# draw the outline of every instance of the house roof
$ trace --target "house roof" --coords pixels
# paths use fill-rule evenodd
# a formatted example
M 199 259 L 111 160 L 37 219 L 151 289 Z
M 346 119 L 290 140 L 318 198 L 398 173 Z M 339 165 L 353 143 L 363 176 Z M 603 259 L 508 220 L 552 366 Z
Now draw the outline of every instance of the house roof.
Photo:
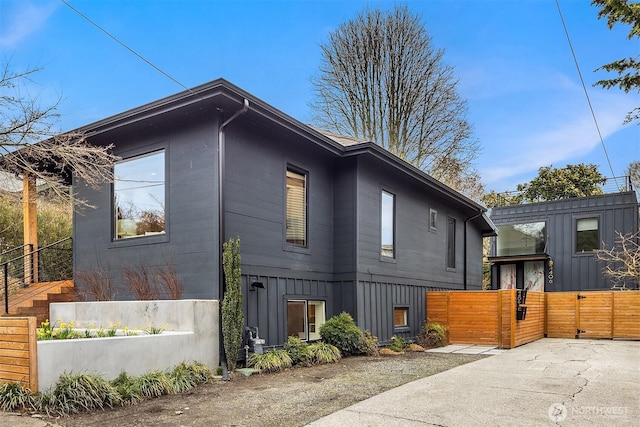
M 230 116 L 243 107 L 245 99 L 249 101 L 248 114 L 256 120 L 275 123 L 341 157 L 358 156 L 362 155 L 371 156 L 395 168 L 398 172 L 406 175 L 443 194 L 445 198 L 452 199 L 469 210 L 481 214 L 486 211 L 484 207 L 384 149 L 375 143 L 318 129 L 301 122 L 227 81 L 221 78 L 184 91 L 180 92 L 84 126 L 75 131 L 84 133 L 89 137 L 98 135 L 137 123 L 157 122 L 210 110 L 220 112 L 225 116 Z M 485 215 L 474 215 L 472 219 L 479 222 L 480 227 L 485 234 L 495 233 L 495 227 Z

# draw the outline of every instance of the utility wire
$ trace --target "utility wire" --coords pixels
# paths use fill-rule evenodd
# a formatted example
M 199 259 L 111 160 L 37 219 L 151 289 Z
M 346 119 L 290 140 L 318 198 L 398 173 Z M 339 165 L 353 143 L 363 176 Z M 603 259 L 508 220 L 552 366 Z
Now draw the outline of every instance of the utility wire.
M 84 19 L 104 33 L 109 37 L 126 49 L 169 79 L 186 90 L 192 92 L 189 88 L 184 85 L 167 73 L 158 67 L 121 41 L 88 17 L 72 6 L 65 0 L 60 1 Z
M 611 171 L 613 177 L 615 177 L 615 173 L 612 166 L 599 126 L 594 110 L 592 106 L 588 92 L 584 81 L 576 55 L 573 46 L 571 42 L 570 36 L 560 7 L 559 0 L 555 0 L 555 1 L 559 14 L 567 39 L 573 58 L 583 89 L 589 108 L 591 112 L 600 141 L 609 167 Z M 619 187 L 620 191 L 623 190 Z

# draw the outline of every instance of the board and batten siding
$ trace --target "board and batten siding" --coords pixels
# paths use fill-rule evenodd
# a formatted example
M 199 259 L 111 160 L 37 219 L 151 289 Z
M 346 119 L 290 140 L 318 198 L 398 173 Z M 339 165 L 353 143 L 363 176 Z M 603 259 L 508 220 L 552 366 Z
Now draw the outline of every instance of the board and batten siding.
M 615 230 L 624 234 L 638 231 L 638 205 L 634 191 L 594 196 L 492 208 L 491 218 L 497 226 L 509 224 L 546 221 L 547 233 L 547 251 L 554 263 L 554 282 L 546 286 L 546 291 L 569 291 L 610 289 L 612 284 L 602 275 L 603 264 L 597 261 L 593 253 L 575 253 L 576 237 L 575 224 L 577 218 L 596 217 L 599 221 L 600 240 L 608 248 L 612 247 L 616 238 Z
M 359 159 L 357 170 L 357 274 L 356 297 L 357 305 L 355 317 L 361 329 L 368 329 L 383 342 L 389 341 L 393 335 L 413 337 L 419 332 L 426 318 L 425 307 L 425 294 L 427 290 L 464 289 L 464 222 L 472 213 L 462 211 L 435 191 L 428 191 L 414 182 L 400 177 L 385 166 Z M 381 258 L 380 237 L 380 199 L 382 189 L 395 195 L 395 260 Z M 481 256 L 482 239 L 473 224 L 468 223 L 467 264 L 468 284 L 470 289 L 479 289 L 481 285 Z M 447 217 L 455 218 L 456 224 L 456 269 L 448 269 L 446 265 L 447 231 Z M 393 322 L 393 307 L 408 307 L 408 328 L 395 329 Z M 429 229 L 429 217 L 430 209 L 437 211 L 437 227 L 435 231 Z

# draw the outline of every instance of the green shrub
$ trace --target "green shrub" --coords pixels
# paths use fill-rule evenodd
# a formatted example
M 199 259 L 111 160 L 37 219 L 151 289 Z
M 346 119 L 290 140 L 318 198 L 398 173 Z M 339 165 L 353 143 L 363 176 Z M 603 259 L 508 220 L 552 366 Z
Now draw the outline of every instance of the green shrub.
M 425 322 L 420 332 L 416 337 L 416 343 L 425 348 L 432 348 L 445 346 L 448 341 L 446 328 L 437 322 Z
M 121 403 L 121 398 L 115 387 L 99 375 L 86 373 L 74 375 L 65 373 L 61 375 L 53 390 L 45 395 L 41 401 L 48 413 L 53 413 L 61 415 L 66 415 L 73 414 L 88 410 L 98 409 L 102 409 L 116 405 Z
M 330 344 L 320 341 L 309 345 L 309 349 L 311 354 L 310 360 L 312 364 L 318 364 L 335 363 L 341 359 L 341 355 L 340 350 L 336 347 Z
M 223 267 L 226 286 L 221 306 L 222 322 L 223 346 L 229 371 L 235 370 L 239 351 L 242 341 L 244 326 L 243 298 L 241 288 L 241 269 L 240 246 L 240 238 L 235 239 L 231 239 L 223 244 Z
M 362 333 L 355 323 L 352 316 L 345 312 L 342 313 L 329 319 L 320 328 L 320 335 L 323 341 L 338 348 L 343 357 L 359 353 L 359 345 L 362 337 Z
M 173 393 L 173 386 L 170 379 L 166 374 L 160 371 L 154 371 L 143 375 L 137 379 L 142 397 L 156 397 Z
M 209 367 L 202 363 L 198 362 L 194 362 L 186 366 L 191 370 L 193 374 L 197 384 L 203 384 L 209 382 L 213 377 L 213 371 Z
M 305 366 L 309 364 L 311 357 L 311 353 L 309 349 L 309 345 L 298 338 L 293 336 L 289 336 L 287 341 L 284 345 L 284 349 L 289 355 L 292 361 L 293 365 L 298 365 Z
M 116 379 L 110 383 L 115 387 L 121 398 L 121 404 L 125 406 L 136 404 L 143 399 L 143 397 L 140 388 L 140 383 L 137 378 L 128 376 L 126 372 L 123 371 Z
M 182 362 L 173 369 L 169 375 L 169 377 L 172 387 L 172 393 L 182 393 L 192 389 L 197 385 L 197 381 L 195 377 L 194 373 L 188 365 L 184 362 Z
M 247 366 L 256 369 L 258 369 L 262 372 L 277 372 L 292 366 L 292 360 L 286 350 L 282 349 L 275 350 L 270 350 L 262 354 L 252 354 L 247 361 Z
M 364 354 L 368 356 L 378 356 L 378 351 L 379 343 L 377 337 L 371 334 L 370 330 L 365 330 L 363 334 L 359 343 L 358 348 L 359 353 Z
M 391 339 L 392 339 L 392 343 L 388 346 L 389 349 L 396 352 L 402 352 L 408 347 L 410 343 L 405 340 L 404 338 L 393 335 Z
M 32 394 L 31 390 L 19 383 L 15 382 L 16 383 L 5 383 L 0 386 L 0 410 L 5 411 L 12 411 L 18 409 L 32 409 L 36 407 L 36 401 Z

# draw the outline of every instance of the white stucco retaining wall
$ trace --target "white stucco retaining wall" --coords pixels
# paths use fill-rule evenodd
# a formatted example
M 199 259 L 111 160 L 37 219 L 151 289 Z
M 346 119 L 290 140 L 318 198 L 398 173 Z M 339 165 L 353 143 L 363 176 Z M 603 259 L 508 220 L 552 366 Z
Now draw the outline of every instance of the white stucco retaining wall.
M 132 375 L 137 376 L 156 370 L 166 370 L 184 361 L 188 362 L 199 361 L 214 370 L 219 366 L 219 309 L 217 300 L 161 300 L 157 301 L 128 301 L 56 303 L 50 305 L 51 324 L 60 318 L 62 322 L 74 322 L 76 328 L 110 328 L 113 324 L 120 323 L 120 328 L 126 327 L 143 329 L 152 326 L 165 328 L 163 334 L 65 340 L 37 341 L 37 347 L 39 389 L 44 390 L 54 385 L 63 373 L 74 373 L 89 372 L 101 374 L 108 380 L 115 379 L 123 370 Z

